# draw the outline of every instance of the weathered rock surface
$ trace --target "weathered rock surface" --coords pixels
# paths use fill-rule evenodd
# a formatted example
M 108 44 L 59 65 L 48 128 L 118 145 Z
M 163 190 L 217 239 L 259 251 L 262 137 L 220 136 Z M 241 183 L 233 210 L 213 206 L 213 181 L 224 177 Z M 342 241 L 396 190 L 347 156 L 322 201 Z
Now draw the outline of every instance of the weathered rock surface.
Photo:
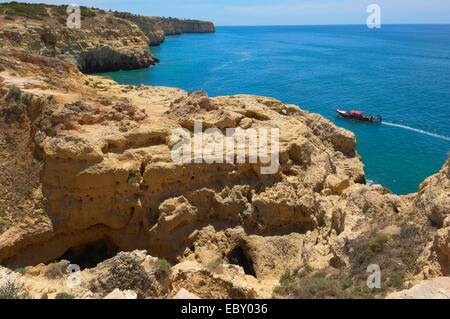
M 440 227 L 446 227 L 450 226 L 450 158 L 445 164 L 440 172 L 426 179 L 420 186 L 416 202 L 417 208 L 424 212 L 427 217 L 434 223 Z
M 150 19 L 156 24 L 161 27 L 164 31 L 166 35 L 176 35 L 184 33 L 211 33 L 215 32 L 215 28 L 213 23 L 207 21 L 189 20 L 184 20 L 173 18 L 150 17 Z
M 407 290 L 405 290 L 389 294 L 386 299 L 450 299 L 450 277 L 440 277 L 434 279 L 430 281 L 424 281 Z
M 7 41 L 0 48 L 0 128 L 3 134 L 0 144 L 0 194 L 0 264 L 14 270 L 19 267 L 19 273 L 1 268 L 0 275 L 13 276 L 31 298 L 67 297 L 64 293 L 79 298 L 103 298 L 114 291 L 113 297 L 124 298 L 135 292 L 137 298 L 173 298 L 182 288 L 201 298 L 270 298 L 277 284 L 276 297 L 306 296 L 289 285 L 296 280 L 309 280 L 308 285 L 328 280 L 346 283 L 345 293 L 332 288 L 329 296 L 367 297 L 365 286 L 368 265 L 378 262 L 385 273 L 385 290 L 369 296 L 380 297 L 421 280 L 449 275 L 449 160 L 440 172 L 423 182 L 417 195 L 397 196 L 379 185 L 366 186 L 363 164 L 357 152 L 355 135 L 316 114 L 271 98 L 246 95 L 210 97 L 203 91 L 191 93 L 175 88 L 120 85 L 108 78 L 84 75 L 76 68 L 81 66 L 62 57 L 57 48 L 41 46 L 43 40 L 35 37 L 42 28 L 38 23 L 33 26 L 0 31 Z M 260 141 L 265 139 L 276 157 L 254 157 L 247 152 L 240 159 L 238 151 L 247 151 L 252 140 L 232 149 L 237 153 L 229 157 L 224 146 L 227 129 L 248 129 Z M 81 265 L 82 285 L 75 289 L 66 287 L 69 263 Z M 203 160 L 198 154 L 186 152 L 201 140 L 211 161 Z M 129 32 L 138 32 L 143 42 L 147 37 L 130 22 L 116 17 Z M 183 150 L 189 162 L 174 161 L 173 155 Z M 255 143 L 256 154 L 266 153 L 265 143 Z M 272 141 L 271 129 L 279 129 L 278 141 Z M 201 120 L 203 135 L 193 131 Z M 141 53 L 129 51 L 129 57 L 136 60 Z M 119 37 L 106 41 L 112 45 L 123 36 L 117 29 Z M 37 48 L 28 50 L 27 44 L 38 42 Z M 21 43 L 13 43 L 15 35 L 20 36 Z M 114 32 L 99 23 L 106 33 Z M 170 260 L 173 268 L 159 258 Z M 55 36 L 75 36 L 70 32 Z
M 9 283 L 13 287 L 12 291 L 18 296 L 36 299 L 55 299 L 62 295 L 72 298 L 85 299 L 125 299 L 148 298 L 194 299 L 205 298 L 255 298 L 257 282 L 255 278 L 245 275 L 243 270 L 238 267 L 226 267 L 219 273 L 210 270 L 195 262 L 184 262 L 163 271 L 158 264 L 158 259 L 148 255 L 143 251 L 135 251 L 127 253 L 120 253 L 115 257 L 105 261 L 94 268 L 84 270 L 79 273 L 80 286 L 71 286 L 73 273 L 67 271 L 69 264 L 68 260 L 46 265 L 42 264 L 24 269 L 23 275 L 0 266 L 0 294 L 4 292 L 5 283 Z M 271 291 L 267 289 L 266 294 Z
M 243 95 L 232 97 L 209 98 L 202 93 L 190 96 L 186 92 L 170 89 L 132 88 L 146 104 L 134 104 L 121 119 L 128 120 L 131 126 L 125 131 L 113 124 L 117 117 L 103 117 L 103 121 L 95 120 L 110 109 L 118 109 L 117 104 L 106 106 L 90 101 L 70 105 L 66 103 L 63 109 L 54 108 L 50 117 L 55 132 L 52 136 L 40 133 L 39 145 L 45 164 L 41 178 L 47 229 L 53 229 L 40 235 L 18 235 L 19 228 L 13 227 L 5 234 L 8 239 L 0 248 L 2 260 L 17 265 L 50 261 L 62 255 L 67 249 L 108 237 L 122 250 L 145 248 L 155 255 L 175 259 L 195 242 L 195 234 L 208 224 L 229 228 L 241 226 L 247 231 L 262 235 L 278 231 L 284 232 L 291 231 L 301 232 L 321 226 L 325 209 L 317 200 L 328 176 L 337 173 L 346 175 L 349 184 L 364 181 L 363 166 L 355 150 L 343 145 L 342 140 L 354 140 L 343 144 L 356 146 L 353 134 L 332 126 L 331 122 L 304 111 L 287 116 L 284 104 L 273 99 Z M 279 166 L 273 175 L 262 175 L 263 163 L 179 164 L 172 161 L 169 143 L 172 130 L 180 127 L 179 119 L 183 119 L 182 126 L 191 127 L 196 119 L 204 121 L 205 128 L 235 128 L 245 116 L 252 119 L 252 129 L 280 128 Z M 170 112 L 157 113 L 151 106 L 161 104 Z M 28 240 L 34 236 L 41 237 L 47 244 L 34 244 Z M 137 119 L 129 114 L 131 108 L 147 115 Z M 112 93 L 117 85 L 110 81 L 105 90 Z M 325 125 L 328 132 L 313 133 L 316 128 Z M 70 113 L 72 108 L 79 108 L 74 117 Z M 339 141 L 332 137 L 335 133 L 342 137 Z M 14 252 L 14 247 L 22 247 L 19 252 Z M 82 120 L 88 116 L 92 121 Z M 154 97 L 155 90 L 160 94 Z
M 137 299 L 137 294 L 134 292 L 130 290 L 122 291 L 119 289 L 115 289 L 114 291 L 109 294 L 105 297 L 102 299 Z
M 194 294 L 190 293 L 190 292 L 183 288 L 181 288 L 176 294 L 173 298 L 174 299 L 200 299 L 199 297 Z
M 119 18 L 131 21 L 140 27 L 145 34 L 149 38 L 151 46 L 159 45 L 165 41 L 166 35 L 178 35 L 184 33 L 211 33 L 215 32 L 215 28 L 212 22 L 193 20 L 183 20 L 172 18 L 149 17 L 131 14 L 124 12 L 115 12 L 114 15 Z
M 87 73 L 137 69 L 149 67 L 157 63 L 158 59 L 153 56 L 149 49 L 149 40 L 140 28 L 130 21 L 117 18 L 109 13 L 101 14 L 97 12 L 97 16 L 84 19 L 81 23 L 82 27 L 78 29 L 68 27 L 59 23 L 55 17 L 51 16 L 42 21 L 33 22 L 25 25 L 20 18 L 13 22 L 0 18 L 0 48 L 9 48 L 17 52 L 24 52 L 42 56 L 55 57 L 66 63 L 70 64 Z
M 434 235 L 433 240 L 422 254 L 419 260 L 422 269 L 422 276 L 427 279 L 441 275 L 450 276 L 450 158 L 445 164 L 440 172 L 428 178 L 420 185 L 419 192 L 415 201 L 416 209 L 424 214 L 428 219 L 440 229 Z

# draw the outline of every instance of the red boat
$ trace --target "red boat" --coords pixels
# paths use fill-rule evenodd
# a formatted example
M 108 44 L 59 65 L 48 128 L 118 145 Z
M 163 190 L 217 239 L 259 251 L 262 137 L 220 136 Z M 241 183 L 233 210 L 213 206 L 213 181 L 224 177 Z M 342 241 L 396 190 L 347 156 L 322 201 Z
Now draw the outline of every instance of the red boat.
M 342 117 L 344 118 L 348 118 L 362 121 L 371 122 L 381 123 L 382 119 L 380 115 L 377 116 L 379 117 L 365 115 L 361 112 L 352 110 L 353 111 L 345 111 L 337 109 L 336 110 L 337 114 Z

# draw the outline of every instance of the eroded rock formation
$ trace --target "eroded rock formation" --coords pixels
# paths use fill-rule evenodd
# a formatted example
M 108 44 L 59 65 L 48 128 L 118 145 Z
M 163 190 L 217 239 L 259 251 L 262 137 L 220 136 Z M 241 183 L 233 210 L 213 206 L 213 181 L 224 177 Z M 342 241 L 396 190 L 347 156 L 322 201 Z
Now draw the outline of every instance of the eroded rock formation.
M 130 102 L 112 102 L 107 107 L 95 98 L 61 105 L 44 105 L 41 111 L 48 116 L 49 132 L 37 131 L 34 135 L 34 142 L 41 153 L 44 163 L 40 181 L 45 213 L 42 226 L 53 231 L 43 235 L 47 244 L 22 243 L 11 243 L 2 255 L 4 261 L 18 266 L 28 262 L 36 263 L 54 260 L 70 248 L 106 237 L 111 238 L 120 249 L 146 248 L 154 254 L 175 260 L 195 243 L 195 233 L 205 225 L 215 225 L 224 229 L 240 227 L 242 233 L 230 242 L 239 241 L 245 233 L 269 234 L 276 231 L 305 231 L 322 226 L 325 212 L 320 203 L 320 192 L 325 189 L 325 182 L 330 174 L 346 175 L 347 183 L 364 182 L 363 166 L 355 150 L 356 142 L 352 133 L 336 127 L 329 121 L 299 109 L 288 109 L 282 103 L 270 98 L 247 96 L 209 98 L 203 93 L 189 94 L 181 90 L 145 87 L 132 87 L 128 95 Z M 251 120 L 253 129 L 280 128 L 280 169 L 273 175 L 261 175 L 261 163 L 233 164 L 177 164 L 171 158 L 172 130 L 182 127 L 191 128 L 194 120 L 203 120 L 205 128 L 236 128 L 244 119 Z M 103 80 L 104 94 L 120 90 L 120 86 L 109 80 Z M 12 251 L 11 247 L 21 247 L 20 253 Z M 26 103 L 22 97 L 15 103 Z
M 100 13 L 96 11 L 96 16 L 83 18 L 80 29 L 70 28 L 59 22 L 57 16 L 52 14 L 41 21 L 34 21 L 16 16 L 15 21 L 0 19 L 0 47 L 4 49 L 10 49 L 16 52 L 35 54 L 42 56 L 55 57 L 66 63 L 73 65 L 83 72 L 91 73 L 146 68 L 158 63 L 158 59 L 153 56 L 149 49 L 150 41 L 141 29 L 135 24 L 127 20 L 120 19 L 109 13 Z
M 182 20 L 174 18 L 149 17 L 137 15 L 124 12 L 115 12 L 114 15 L 119 18 L 131 21 L 140 27 L 150 41 L 150 45 L 154 46 L 159 45 L 165 41 L 165 35 L 178 35 L 184 33 L 211 33 L 215 32 L 215 28 L 212 22 L 193 20 Z
M 423 182 L 417 195 L 398 196 L 379 185 L 365 186 L 364 164 L 357 153 L 355 135 L 316 114 L 271 98 L 246 95 L 226 96 L 211 98 L 203 91 L 191 93 L 175 88 L 121 85 L 108 78 L 85 75 L 78 70 L 83 67 L 64 58 L 54 48 L 25 49 L 40 29 L 33 26 L 1 34 L 8 42 L 0 48 L 0 120 L 1 138 L 0 263 L 0 277 L 16 281 L 33 298 L 53 298 L 64 292 L 80 298 L 104 298 L 118 288 L 112 296 L 162 297 L 173 298 L 182 288 L 201 298 L 222 298 L 315 297 L 379 297 L 414 284 L 419 280 L 449 275 L 449 160 L 440 172 Z M 227 129 L 254 130 L 258 138 L 266 137 L 271 150 L 275 145 L 264 130 L 279 129 L 278 149 L 270 164 L 258 158 L 253 162 L 247 152 L 244 163 L 233 156 L 229 162 L 223 143 Z M 185 129 L 187 147 L 201 139 L 208 152 L 224 159 L 223 163 L 194 162 L 197 155 L 189 153 L 192 163 L 179 163 L 172 158 L 182 139 L 176 130 Z M 367 278 L 366 267 L 378 263 L 385 274 L 384 287 L 369 293 L 363 289 Z M 81 288 L 69 291 L 61 282 L 69 263 L 81 265 L 83 278 Z M 262 172 L 275 160 L 279 164 L 269 175 Z M 127 28 L 140 32 L 129 22 L 115 18 Z M 328 289 L 315 296 L 314 284 Z M 20 35 L 21 45 L 12 43 L 12 34 Z M 86 41 L 101 41 L 93 31 Z M 204 134 L 193 131 L 200 120 Z M 264 144 L 258 143 L 255 148 L 263 152 Z M 139 52 L 132 51 L 129 57 L 139 57 Z
M 152 20 L 163 29 L 166 35 L 176 35 L 184 33 L 210 33 L 215 32 L 215 28 L 213 23 L 207 21 L 189 20 L 184 20 L 173 18 L 150 17 Z

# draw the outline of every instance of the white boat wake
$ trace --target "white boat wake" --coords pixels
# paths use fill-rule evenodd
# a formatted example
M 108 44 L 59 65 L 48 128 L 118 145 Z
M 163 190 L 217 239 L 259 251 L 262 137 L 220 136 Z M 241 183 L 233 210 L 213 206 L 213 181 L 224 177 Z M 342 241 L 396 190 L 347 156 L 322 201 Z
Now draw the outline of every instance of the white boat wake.
M 449 141 L 450 141 L 450 137 L 448 137 L 441 135 L 425 131 L 407 126 L 388 122 L 382 122 L 383 124 L 391 126 L 398 127 L 406 129 L 413 131 L 431 136 Z

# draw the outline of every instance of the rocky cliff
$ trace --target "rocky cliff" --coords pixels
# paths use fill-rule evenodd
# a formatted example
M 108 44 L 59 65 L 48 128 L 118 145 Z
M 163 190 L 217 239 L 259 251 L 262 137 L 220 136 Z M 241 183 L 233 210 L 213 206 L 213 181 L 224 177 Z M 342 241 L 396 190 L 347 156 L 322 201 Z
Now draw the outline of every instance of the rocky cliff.
M 90 9 L 83 7 L 81 11 L 82 17 L 80 29 L 66 27 L 67 16 L 66 6 L 11 4 L 3 4 L 0 8 L 0 47 L 7 48 L 12 48 L 16 51 L 31 53 L 43 56 L 56 57 L 86 73 L 94 73 L 145 68 L 156 64 L 159 60 L 152 55 L 149 49 L 149 45 L 160 45 L 165 39 L 165 35 L 174 35 L 184 33 L 204 33 L 215 32 L 214 24 L 210 22 L 170 18 L 148 17 L 116 12 L 112 13 L 97 9 Z
M 215 28 L 212 22 L 193 20 L 183 20 L 172 18 L 150 17 L 151 20 L 158 25 L 165 31 L 166 35 L 175 35 L 185 33 L 211 33 L 215 32 Z
M 81 29 L 69 28 L 65 25 L 66 17 L 65 13 L 60 14 L 55 8 L 47 7 L 48 15 L 35 20 L 18 15 L 8 15 L 8 11 L 0 16 L 0 47 L 12 49 L 16 52 L 22 52 L 57 58 L 76 67 L 86 73 L 113 71 L 145 68 L 155 64 L 159 61 L 152 55 L 149 49 L 150 41 L 138 26 L 126 20 L 116 18 L 110 13 L 92 9 L 87 9 L 81 22 Z
M 212 22 L 193 20 L 184 20 L 173 18 L 150 17 L 135 15 L 129 13 L 119 12 L 114 12 L 115 16 L 124 19 L 131 21 L 140 27 L 150 40 L 150 45 L 160 45 L 165 39 L 165 35 L 178 35 L 184 33 L 211 33 L 215 32 L 215 27 Z
M 164 29 L 149 17 L 134 15 L 130 13 L 120 12 L 115 12 L 115 16 L 122 19 L 128 20 L 138 25 L 148 38 L 151 46 L 155 46 L 159 45 L 165 41 L 165 36 L 166 34 Z
M 244 95 L 210 97 L 204 92 L 187 92 L 176 88 L 121 85 L 105 77 L 84 75 L 78 63 L 49 52 L 54 48 L 41 47 L 42 39 L 35 37 L 40 24 L 1 32 L 6 42 L 0 49 L 0 195 L 0 298 L 14 285 L 15 297 L 52 298 L 68 295 L 80 298 L 171 298 L 186 295 L 208 298 L 381 298 L 425 280 L 449 275 L 449 200 L 450 192 L 449 159 L 440 172 L 424 181 L 417 194 L 399 197 L 380 185 L 365 186 L 364 164 L 356 150 L 357 143 L 354 134 L 315 114 L 268 97 Z M 251 160 L 250 154 L 244 152 L 244 161 L 230 155 L 222 143 L 226 138 L 226 129 L 254 130 L 257 141 L 267 141 L 276 158 Z M 229 160 L 221 162 L 195 161 L 199 156 L 188 152 L 189 161 L 182 163 L 173 160 L 173 152 L 191 148 L 201 139 L 206 154 Z M 367 268 L 371 263 L 381 266 L 383 282 L 379 290 L 366 288 Z M 66 287 L 67 267 L 71 263 L 82 267 L 82 282 L 79 288 Z M 279 143 L 273 142 L 265 130 L 279 129 Z M 274 162 L 280 164 L 269 174 L 262 174 Z M 202 121 L 202 132 L 194 132 L 196 121 Z M 173 131 L 183 129 L 185 142 Z M 255 143 L 255 148 L 264 152 L 264 143 Z M 128 21 L 121 20 L 129 29 L 138 31 Z M 244 149 L 248 151 L 252 142 L 250 138 Z M 21 35 L 14 44 L 12 34 Z M 141 52 L 129 51 L 131 57 Z
M 123 87 L 107 79 L 86 78 L 80 73 L 80 83 L 64 71 L 71 80 L 70 86 L 83 94 L 66 101 L 55 94 L 55 104 L 43 100 L 38 115 L 39 121 L 48 123 L 45 128 L 36 129 L 33 142 L 44 163 L 40 178 L 42 196 L 46 198 L 43 208 L 44 216 L 41 226 L 52 231 L 44 235 L 47 245 L 35 245 L 26 238 L 20 239 L 22 244 L 3 241 L 2 259 L 6 264 L 20 266 L 28 262 L 47 262 L 58 258 L 71 248 L 108 237 L 122 250 L 145 248 L 174 261 L 193 243 L 184 236 L 204 224 L 241 226 L 249 231 L 264 234 L 277 230 L 312 229 L 322 223 L 323 213 L 319 208 L 316 217 L 312 210 L 314 194 L 325 190 L 327 176 L 334 173 L 346 177 L 347 184 L 364 182 L 363 166 L 356 152 L 356 141 L 352 133 L 336 127 L 330 122 L 317 115 L 308 113 L 270 98 L 246 96 L 208 98 L 204 93 L 190 94 L 178 89 L 127 86 Z M 255 128 L 290 127 L 281 131 L 280 170 L 274 174 L 265 176 L 260 173 L 261 163 L 247 164 L 176 164 L 171 157 L 171 148 L 175 145 L 170 132 L 182 126 L 192 131 L 194 119 L 203 119 L 205 127 L 222 129 L 244 126 Z M 24 98 L 29 96 L 25 91 L 14 97 L 5 98 L 5 103 L 22 105 L 26 109 Z M 296 177 L 297 188 L 290 188 L 288 180 Z M 45 86 L 45 82 L 38 81 L 33 86 Z M 280 198 L 277 188 L 286 190 Z M 101 97 L 111 102 L 102 104 Z

